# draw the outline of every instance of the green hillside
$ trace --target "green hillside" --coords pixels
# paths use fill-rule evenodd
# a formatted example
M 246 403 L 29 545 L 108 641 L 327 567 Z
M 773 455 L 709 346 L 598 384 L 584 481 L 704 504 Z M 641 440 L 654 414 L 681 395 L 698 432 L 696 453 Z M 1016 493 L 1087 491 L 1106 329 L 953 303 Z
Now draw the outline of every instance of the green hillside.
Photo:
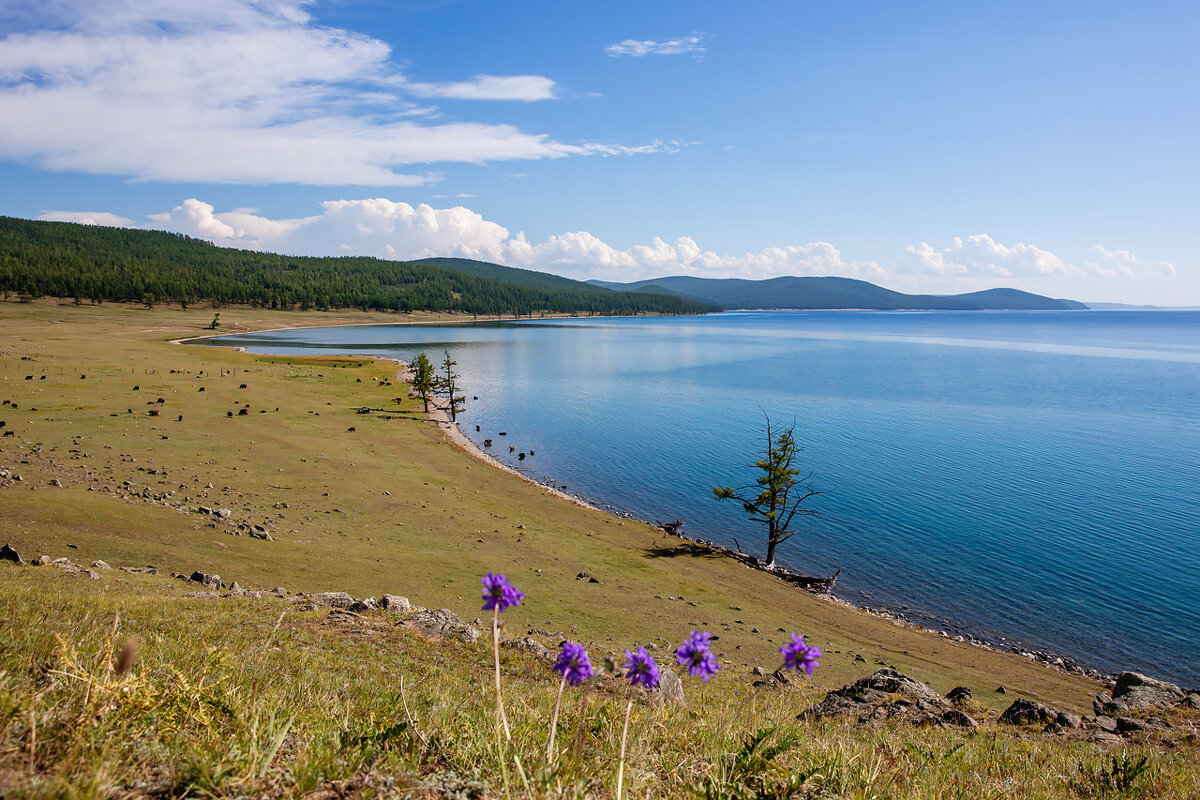
M 683 276 L 650 279 L 633 283 L 591 282 L 595 285 L 619 291 L 659 292 L 666 291 L 694 301 L 708 301 L 725 308 L 869 309 L 890 310 L 909 309 L 932 310 L 1058 310 L 1087 308 L 1083 304 L 1068 300 L 1060 300 L 1012 289 L 995 289 L 959 295 L 911 295 L 893 291 L 862 280 L 838 277 L 785 277 L 763 280 L 729 279 L 712 279 Z
M 493 315 L 546 312 L 603 314 L 700 313 L 713 308 L 671 295 L 615 292 L 550 275 L 452 259 L 444 266 L 427 263 L 385 261 L 366 257 L 299 257 L 219 247 L 205 241 L 172 233 L 0 217 L 0 292 L 31 298 L 49 296 L 84 300 L 184 304 L 210 301 L 216 305 L 242 304 L 277 309 L 352 309 L 405 312 L 423 310 Z

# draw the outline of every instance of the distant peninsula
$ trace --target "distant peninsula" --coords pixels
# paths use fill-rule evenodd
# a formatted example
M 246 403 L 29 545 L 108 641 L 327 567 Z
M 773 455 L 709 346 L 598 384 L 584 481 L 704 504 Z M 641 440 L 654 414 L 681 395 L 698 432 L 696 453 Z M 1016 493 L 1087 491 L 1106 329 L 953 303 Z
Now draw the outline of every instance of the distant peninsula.
M 839 277 L 782 277 L 763 280 L 702 278 L 685 276 L 672 276 L 627 283 L 589 281 L 593 285 L 619 291 L 655 292 L 719 306 L 724 309 L 861 309 L 884 310 L 1085 310 L 1089 306 L 1076 301 L 1051 298 L 1009 288 L 999 288 L 957 295 L 913 295 L 896 292 L 862 280 Z

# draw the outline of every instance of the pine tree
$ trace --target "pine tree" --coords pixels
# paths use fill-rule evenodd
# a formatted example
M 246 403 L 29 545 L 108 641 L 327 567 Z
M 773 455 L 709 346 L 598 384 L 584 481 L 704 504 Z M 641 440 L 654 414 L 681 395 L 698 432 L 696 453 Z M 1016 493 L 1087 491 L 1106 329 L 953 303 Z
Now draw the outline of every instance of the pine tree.
M 807 484 L 808 476 L 801 478 L 801 472 L 793 467 L 799 449 L 794 438 L 795 423 L 773 436 L 772 422 L 768 416 L 765 425 L 765 437 L 767 445 L 766 458 L 755 463 L 755 467 L 762 472 L 753 485 L 735 488 L 727 487 L 714 487 L 713 492 L 718 500 L 734 499 L 740 501 L 752 520 L 767 525 L 767 568 L 774 568 L 776 546 L 797 533 L 789 528 L 795 515 L 817 515 L 817 511 L 802 507 L 808 499 L 821 493 Z
M 447 410 L 450 416 L 451 422 L 456 422 L 457 413 L 462 410 L 466 399 L 457 393 L 461 388 L 457 382 L 459 376 L 452 369 L 458 363 L 452 359 L 447 349 L 444 353 L 444 360 L 442 364 L 444 372 L 438 379 L 438 392 L 447 397 Z
M 423 400 L 424 410 L 428 414 L 430 395 L 434 392 L 436 379 L 433 366 L 425 353 L 421 352 L 416 357 L 413 363 L 413 370 L 411 382 L 412 390 Z

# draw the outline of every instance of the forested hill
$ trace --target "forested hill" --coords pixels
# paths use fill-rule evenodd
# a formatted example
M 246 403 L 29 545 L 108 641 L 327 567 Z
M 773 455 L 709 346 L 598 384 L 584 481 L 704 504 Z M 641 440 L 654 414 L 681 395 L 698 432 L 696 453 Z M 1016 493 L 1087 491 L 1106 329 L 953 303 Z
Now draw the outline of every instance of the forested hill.
M 453 259 L 437 260 L 446 264 L 398 262 L 365 257 L 297 257 L 226 248 L 180 234 L 0 217 L 0 291 L 26 297 L 50 296 L 93 301 L 242 304 L 274 308 L 455 311 L 485 315 L 547 312 L 603 314 L 665 313 L 670 314 L 702 313 L 716 308 L 668 294 L 615 292 L 575 281 L 508 268 L 456 270 L 454 264 L 481 264 Z
M 724 308 L 825 309 L 875 309 L 886 310 L 909 309 L 947 310 L 1043 310 L 1087 309 L 1087 305 L 1069 300 L 1060 300 L 1013 289 L 997 289 L 958 295 L 911 295 L 893 291 L 862 280 L 838 277 L 785 277 L 763 280 L 729 279 L 710 279 L 685 276 L 673 276 L 625 284 L 595 281 L 591 284 L 616 290 L 667 293 L 695 302 L 711 302 Z

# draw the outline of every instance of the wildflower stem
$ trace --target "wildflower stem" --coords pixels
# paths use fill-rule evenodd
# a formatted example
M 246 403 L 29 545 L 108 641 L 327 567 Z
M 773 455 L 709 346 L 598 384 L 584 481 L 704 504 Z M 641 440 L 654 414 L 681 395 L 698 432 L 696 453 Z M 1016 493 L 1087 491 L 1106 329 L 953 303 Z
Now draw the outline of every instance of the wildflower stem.
M 502 698 L 499 653 L 499 605 L 494 609 L 493 630 L 493 638 L 495 662 L 495 680 L 497 705 L 499 717 L 506 740 L 511 742 L 511 735 L 505 712 Z
M 633 701 L 633 697 L 631 693 L 627 706 L 621 741 L 616 799 L 621 800 L 623 788 L 623 776 L 626 750 L 627 736 Z
M 555 707 L 550 728 L 550 735 L 548 749 L 548 760 L 554 761 L 554 746 L 556 734 L 557 724 L 563 694 L 566 683 L 565 671 L 558 690 Z

